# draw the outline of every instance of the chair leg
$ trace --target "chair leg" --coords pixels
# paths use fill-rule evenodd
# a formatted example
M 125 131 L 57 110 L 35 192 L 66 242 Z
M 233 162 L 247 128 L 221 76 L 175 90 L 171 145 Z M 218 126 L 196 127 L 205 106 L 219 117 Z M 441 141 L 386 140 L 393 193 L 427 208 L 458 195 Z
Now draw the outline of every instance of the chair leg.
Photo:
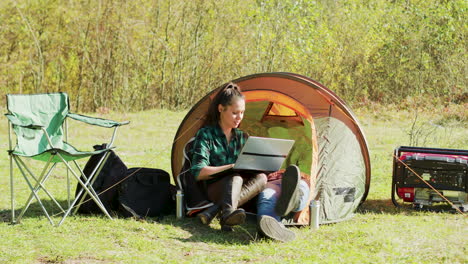
M 15 210 L 14 191 L 14 186 L 13 167 L 13 158 L 11 152 L 9 156 L 10 166 L 10 190 L 11 208 L 11 223 L 14 224 L 16 223 L 15 218 Z
M 51 224 L 54 225 L 54 223 L 52 219 L 50 217 L 41 200 L 37 195 L 37 194 L 34 190 L 34 188 L 23 170 L 23 169 L 19 164 L 15 157 L 15 162 L 16 162 L 18 167 L 31 191 L 33 196 L 35 197 L 44 213 L 48 219 Z M 25 206 L 20 214 L 17 219 L 18 223 L 25 212 L 26 212 L 27 208 L 26 206 Z
M 70 185 L 71 187 L 70 180 L 69 172 L 68 167 L 66 172 L 67 184 L 67 200 L 68 208 L 70 208 L 71 202 L 71 196 Z M 64 133 L 65 141 L 68 142 L 68 123 L 67 118 L 65 118 L 63 123 L 62 126 Z
M 105 207 L 100 200 L 97 194 L 92 187 L 91 183 L 90 182 L 94 177 L 96 175 L 100 172 L 100 170 L 90 177 L 86 178 L 86 177 L 81 169 L 78 164 L 74 161 L 75 165 L 78 169 L 80 171 L 80 175 L 81 175 L 85 178 L 85 182 L 83 182 L 73 169 L 70 166 L 63 158 L 60 154 L 56 154 L 64 161 L 64 163 L 82 187 L 82 189 L 77 197 L 73 201 L 71 205 L 64 215 L 60 221 L 57 226 L 59 226 L 64 222 L 65 218 L 69 215 L 76 203 L 78 199 L 84 191 L 89 194 L 89 195 L 99 207 L 104 214 L 110 219 L 113 219 L 108 212 Z
M 11 209 L 11 223 L 14 224 L 16 223 L 15 218 L 15 210 L 14 191 L 14 183 L 13 164 L 13 158 L 12 139 L 12 125 L 9 121 L 8 124 L 8 132 L 9 148 L 8 152 L 9 156 L 10 168 L 10 189 Z
M 85 183 L 89 190 L 90 191 L 92 192 L 101 206 L 100 207 L 105 209 L 106 213 L 108 211 L 106 210 L 104 205 L 99 198 L 99 194 L 97 193 L 96 192 L 92 186 L 96 178 L 95 176 L 101 171 L 99 170 L 97 171 L 98 173 L 92 174 L 90 178 L 89 176 L 86 180 L 86 176 L 82 170 L 76 162 L 74 160 L 74 163 L 77 169 L 80 173 L 85 179 L 86 182 Z
M 83 171 L 80 167 L 76 161 L 74 161 L 76 167 L 85 180 L 86 181 L 85 183 L 89 190 L 92 192 L 99 202 L 101 208 L 106 208 L 99 198 L 99 194 L 94 190 L 93 185 L 97 175 L 101 172 L 102 167 L 105 167 L 103 162 L 102 165 L 103 166 L 98 169 L 100 170 L 96 170 L 95 173 L 90 175 L 92 177 L 88 177 L 88 179 L 86 179 L 86 176 Z M 107 208 L 105 211 L 107 212 Z M 83 199 L 84 195 L 82 198 Z
M 41 188 L 63 213 L 65 211 L 62 207 L 49 191 L 45 188 L 43 184 L 48 178 L 52 172 L 56 165 L 56 163 L 55 162 L 49 170 L 49 165 L 52 158 L 50 159 L 49 160 L 41 173 L 39 177 L 35 177 L 34 173 L 30 170 L 28 168 L 22 160 L 18 157 L 16 157 L 20 162 L 23 168 L 26 169 L 30 176 L 36 181 L 36 185 L 34 187 L 34 191 L 37 193 Z M 32 194 L 31 194 L 26 204 L 25 209 L 27 209 L 28 208 L 33 197 Z
M 98 162 L 96 167 L 91 173 L 91 180 L 90 182 L 85 182 L 86 185 L 90 184 L 91 186 L 93 185 L 97 175 L 100 173 L 110 155 L 110 152 L 106 152 L 102 157 L 100 161 Z M 79 205 L 75 207 L 73 214 L 76 214 L 81 204 L 84 203 L 84 199 L 85 195 L 82 195 L 84 190 L 82 188 L 79 193 L 75 196 L 77 197 L 81 197 L 80 201 L 77 204 Z M 76 165 L 80 172 L 86 180 L 87 181 L 86 176 L 78 165 Z M 74 206 L 69 206 L 72 207 Z
M 68 167 L 66 173 L 67 185 L 66 183 L 67 187 L 67 202 L 68 208 L 70 208 L 71 202 L 71 192 L 70 187 L 71 185 L 69 173 Z

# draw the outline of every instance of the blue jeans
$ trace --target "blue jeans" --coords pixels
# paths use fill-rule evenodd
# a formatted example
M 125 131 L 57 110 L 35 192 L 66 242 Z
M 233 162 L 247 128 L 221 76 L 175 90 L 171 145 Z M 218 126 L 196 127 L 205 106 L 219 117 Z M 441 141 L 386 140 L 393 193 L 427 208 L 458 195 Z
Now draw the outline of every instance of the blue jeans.
M 275 213 L 275 208 L 276 202 L 280 195 L 281 185 L 281 181 L 274 181 L 268 183 L 266 188 L 258 195 L 257 208 L 257 214 L 259 218 L 262 215 L 267 215 L 272 217 L 280 221 L 281 221 L 280 217 Z M 302 178 L 299 182 L 299 187 L 300 201 L 298 206 L 292 212 L 298 212 L 302 210 L 306 207 L 307 203 L 309 197 L 310 189 L 306 182 Z

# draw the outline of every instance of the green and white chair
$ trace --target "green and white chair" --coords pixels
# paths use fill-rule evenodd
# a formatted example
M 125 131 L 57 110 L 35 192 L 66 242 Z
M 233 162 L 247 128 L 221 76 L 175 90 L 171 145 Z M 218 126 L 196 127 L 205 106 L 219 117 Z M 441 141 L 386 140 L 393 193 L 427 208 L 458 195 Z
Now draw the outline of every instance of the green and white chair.
M 112 148 L 118 127 L 129 123 L 128 121 L 120 122 L 75 114 L 69 111 L 69 96 L 65 93 L 46 93 L 29 95 L 15 94 L 7 94 L 7 116 L 9 123 L 9 140 L 10 172 L 11 206 L 11 219 L 12 223 L 20 222 L 22 217 L 35 199 L 51 224 L 59 226 L 72 211 L 79 202 L 80 197 L 84 197 L 83 192 L 87 193 L 100 208 L 107 217 L 112 218 L 100 200 L 98 195 L 92 187 L 96 175 L 98 175 Z M 78 150 L 67 142 L 67 117 L 92 125 L 114 129 L 106 149 L 95 151 L 82 151 Z M 46 182 L 58 163 L 63 163 L 67 170 L 67 184 L 68 204 L 62 206 L 46 187 Z M 13 169 L 13 163 L 16 164 L 31 192 L 19 216 L 15 220 L 15 199 Z M 88 157 L 100 153 L 105 153 L 91 175 L 86 176 L 76 160 Z M 39 196 L 40 192 L 45 194 L 60 211 L 61 219 L 56 225 Z M 70 193 L 70 174 L 74 176 L 82 188 L 72 201 Z M 38 171 L 38 168 L 30 169 L 23 159 L 33 159 L 41 162 L 33 164 L 44 164 L 38 176 L 32 171 Z M 16 144 L 13 148 L 12 135 L 12 130 L 16 136 Z M 74 164 L 75 169 L 69 164 Z

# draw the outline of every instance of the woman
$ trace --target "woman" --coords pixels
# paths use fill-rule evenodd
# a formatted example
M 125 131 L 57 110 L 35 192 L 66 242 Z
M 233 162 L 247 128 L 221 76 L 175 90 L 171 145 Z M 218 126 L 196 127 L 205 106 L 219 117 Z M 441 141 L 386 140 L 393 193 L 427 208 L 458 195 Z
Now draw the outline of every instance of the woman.
M 192 163 L 191 172 L 197 181 L 206 181 L 208 198 L 216 204 L 197 215 L 202 223 L 208 225 L 215 216 L 221 211 L 220 223 L 223 230 L 230 231 L 232 226 L 242 224 L 245 220 L 245 211 L 238 207 L 253 198 L 263 190 L 268 179 L 264 173 L 251 174 L 251 173 L 221 172 L 232 168 L 248 136 L 245 132 L 241 131 L 238 127 L 243 118 L 245 107 L 245 100 L 239 87 L 233 83 L 229 83 L 216 94 L 209 108 L 204 126 L 197 132 L 192 151 Z
M 309 176 L 300 172 L 300 168 L 295 165 L 289 165 L 285 171 L 280 171 L 274 172 L 268 175 L 268 182 L 265 188 L 259 195 L 257 202 L 257 227 L 260 233 L 269 238 L 284 242 L 292 241 L 295 237 L 295 233 L 283 226 L 281 218 L 286 216 L 293 212 L 299 212 L 306 208 L 309 201 L 310 189 L 308 182 Z

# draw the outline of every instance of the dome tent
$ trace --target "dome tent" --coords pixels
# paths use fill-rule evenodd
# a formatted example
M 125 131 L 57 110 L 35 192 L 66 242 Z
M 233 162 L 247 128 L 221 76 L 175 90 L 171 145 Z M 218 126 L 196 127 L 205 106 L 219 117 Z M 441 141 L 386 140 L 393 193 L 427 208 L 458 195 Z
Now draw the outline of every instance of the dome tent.
M 369 190 L 370 180 L 370 161 L 366 140 L 358 122 L 354 115 L 345 102 L 329 89 L 317 82 L 303 76 L 291 73 L 261 73 L 240 78 L 232 81 L 240 86 L 246 98 L 246 110 L 240 128 L 253 136 L 258 136 L 293 139 L 296 141 L 290 154 L 284 165 L 294 164 L 298 165 L 302 173 L 310 175 L 311 195 L 310 199 L 319 200 L 321 204 L 320 211 L 321 223 L 331 223 L 345 220 L 352 217 L 359 204 L 365 200 Z M 186 144 L 196 133 L 203 123 L 207 109 L 212 99 L 221 86 L 206 95 L 189 111 L 180 125 L 174 139 L 171 158 L 172 172 L 175 177 L 181 173 L 184 159 L 184 148 Z M 308 223 L 308 210 L 304 210 L 296 220 L 301 224 Z

